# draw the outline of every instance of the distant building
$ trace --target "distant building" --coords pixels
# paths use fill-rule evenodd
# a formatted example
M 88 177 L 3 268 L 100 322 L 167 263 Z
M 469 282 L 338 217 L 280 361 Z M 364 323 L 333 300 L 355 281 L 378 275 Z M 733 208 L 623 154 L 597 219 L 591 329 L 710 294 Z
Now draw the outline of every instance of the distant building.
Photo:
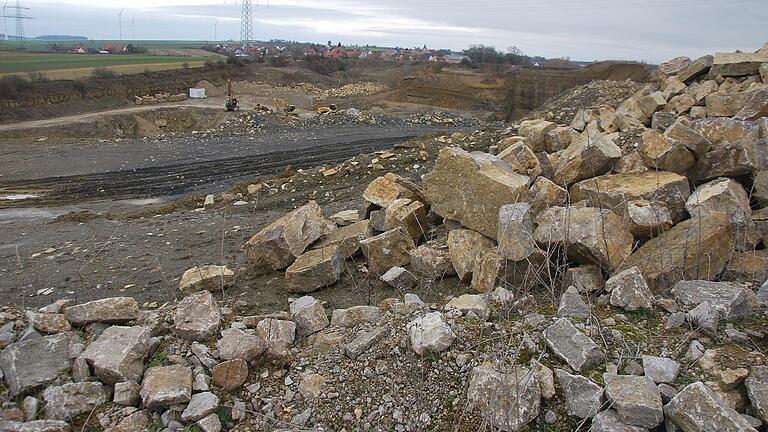
M 88 53 L 88 52 L 87 48 L 80 44 L 76 44 L 78 45 L 74 45 L 70 51 L 71 53 L 80 54 L 84 54 Z
M 127 51 L 127 47 L 126 45 L 116 44 L 105 44 L 101 46 L 100 51 L 105 51 L 108 53 L 118 53 L 125 52 Z
M 452 63 L 456 64 L 460 63 L 465 60 L 469 60 L 470 59 L 466 56 L 461 54 L 456 54 L 452 53 L 445 56 L 445 58 L 448 63 Z

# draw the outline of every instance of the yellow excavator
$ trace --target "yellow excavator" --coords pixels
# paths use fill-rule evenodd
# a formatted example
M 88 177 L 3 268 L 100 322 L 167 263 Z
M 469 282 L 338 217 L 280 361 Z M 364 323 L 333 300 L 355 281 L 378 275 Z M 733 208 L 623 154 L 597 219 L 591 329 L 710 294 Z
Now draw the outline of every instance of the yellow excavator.
M 318 107 L 316 110 L 317 114 L 320 115 L 332 113 L 336 113 L 338 110 L 336 105 L 334 104 L 329 104 L 331 105 L 326 105 Z
M 279 98 L 273 98 L 273 103 L 275 107 L 276 112 L 282 111 L 286 114 L 290 116 L 299 116 L 298 108 L 294 105 L 290 104 L 287 99 Z
M 235 111 L 239 111 L 239 102 L 238 98 L 234 96 L 232 87 L 232 83 L 229 78 L 227 81 L 227 90 L 228 94 L 225 106 L 227 112 Z

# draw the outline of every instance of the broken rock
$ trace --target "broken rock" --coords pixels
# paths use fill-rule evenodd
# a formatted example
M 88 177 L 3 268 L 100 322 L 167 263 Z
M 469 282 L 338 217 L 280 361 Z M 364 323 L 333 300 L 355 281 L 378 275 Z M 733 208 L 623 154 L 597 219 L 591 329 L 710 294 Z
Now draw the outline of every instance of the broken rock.
M 707 387 L 701 382 L 696 382 L 687 386 L 674 397 L 664 408 L 664 412 L 674 424 L 684 431 L 756 432 L 740 414 L 729 407 Z
M 489 364 L 474 367 L 470 375 L 467 398 L 470 403 L 479 409 L 494 429 L 509 431 L 516 431 L 521 429 L 538 417 L 541 403 L 541 390 L 535 374 L 528 369 L 517 367 L 507 374 L 496 372 Z
M 416 274 L 425 276 L 431 280 L 436 280 L 456 274 L 451 261 L 450 254 L 446 246 L 437 244 L 430 242 L 410 251 L 410 258 L 411 268 Z
M 218 330 L 221 320 L 220 311 L 212 295 L 209 291 L 199 291 L 186 297 L 179 302 L 174 318 L 174 328 L 177 335 L 185 339 L 195 341 L 204 341 L 211 338 Z
M 452 299 L 444 306 L 444 310 L 449 311 L 453 309 L 459 311 L 464 315 L 471 318 L 483 320 L 487 318 L 488 314 L 488 308 L 485 296 L 481 295 L 465 294 Z
M 417 277 L 403 267 L 396 266 L 391 268 L 379 278 L 392 287 L 402 291 L 406 291 L 416 286 L 418 282 Z
M 144 360 L 150 351 L 149 330 L 140 326 L 129 327 L 111 326 L 104 331 L 80 356 L 86 360 L 96 376 L 103 382 L 110 385 L 125 381 L 140 381 L 144 371 Z
M 664 413 L 660 393 L 652 378 L 645 376 L 604 374 L 605 395 L 616 411 L 621 421 L 626 424 L 652 429 L 661 423 L 664 419 Z
M 471 230 L 463 229 L 449 231 L 448 238 L 448 244 L 449 252 L 452 264 L 459 278 L 464 282 L 471 281 L 473 273 L 479 265 L 483 253 L 495 247 L 495 242 L 491 239 L 481 234 Z
M 167 407 L 172 405 L 188 403 L 191 399 L 192 385 L 193 378 L 191 368 L 179 365 L 173 365 L 171 366 L 164 366 L 154 367 L 147 369 L 142 382 L 142 387 L 140 392 L 144 406 L 148 408 L 156 408 Z
M 332 285 L 340 279 L 344 260 L 339 250 L 338 246 L 329 246 L 324 248 L 311 250 L 301 255 L 286 269 L 285 276 L 288 291 L 294 293 L 308 293 L 324 287 Z
M 59 375 L 70 367 L 71 349 L 73 345 L 81 343 L 79 336 L 72 331 L 10 344 L 0 354 L 0 368 L 3 372 L 5 381 L 10 391 L 10 395 L 14 397 L 19 394 L 48 384 L 55 380 Z
M 266 344 L 262 338 L 256 335 L 234 328 L 229 328 L 221 332 L 222 337 L 217 341 L 216 346 L 219 352 L 219 357 L 223 360 L 243 359 L 248 362 L 251 362 L 258 358 L 266 349 Z
M 555 168 L 554 181 L 562 186 L 567 186 L 576 182 L 601 175 L 607 173 L 622 156 L 621 149 L 608 137 L 599 133 L 590 133 L 583 136 L 564 151 Z
M 306 336 L 317 332 L 323 329 L 329 325 L 329 321 L 324 308 L 320 302 L 310 296 L 304 296 L 294 301 L 290 306 L 290 312 L 292 321 L 296 324 L 296 331 L 299 336 Z
M 410 258 L 409 251 L 415 248 L 412 238 L 401 228 L 397 228 L 368 239 L 361 241 L 361 248 L 369 263 L 370 270 L 375 273 L 382 274 L 392 267 L 405 265 L 410 263 Z
M 266 351 L 265 353 L 268 357 L 277 359 L 287 357 L 290 348 L 294 341 L 296 332 L 296 324 L 290 321 L 267 318 L 262 320 L 257 324 L 256 333 L 259 337 L 265 341 L 266 345 Z
M 502 206 L 499 211 L 499 231 L 497 235 L 500 253 L 504 258 L 514 261 L 520 261 L 529 257 L 534 251 L 535 247 L 533 239 L 533 225 L 531 220 L 530 205 L 526 203 L 516 203 Z
M 231 285 L 234 281 L 235 273 L 225 266 L 209 265 L 191 268 L 183 273 L 180 283 L 179 288 L 183 293 L 189 293 L 204 290 L 212 291 L 217 290 L 221 290 L 225 287 Z
M 431 312 L 408 323 L 407 328 L 412 348 L 417 354 L 422 355 L 431 352 L 439 352 L 449 348 L 455 337 L 453 332 L 441 313 L 439 312 Z
M 638 267 L 633 267 L 618 273 L 609 279 L 606 283 L 606 290 L 611 292 L 610 301 L 611 305 L 630 311 L 636 311 L 642 309 L 653 310 L 654 297 L 643 276 L 642 273 Z
M 79 383 L 71 383 L 47 388 L 42 395 L 45 404 L 45 414 L 46 418 L 54 420 L 69 420 L 79 415 L 92 412 L 96 408 L 108 402 L 107 391 L 100 382 L 81 382 Z
M 561 297 L 557 313 L 557 316 L 562 317 L 588 318 L 590 315 L 590 308 L 581 297 L 577 288 L 572 286 L 565 291 Z
M 747 291 L 738 285 L 728 282 L 712 282 L 701 280 L 692 280 L 690 281 L 680 281 L 672 288 L 671 293 L 676 301 L 686 306 L 693 307 L 705 302 L 709 302 L 718 312 L 722 318 L 731 321 L 738 320 L 751 315 L 752 309 L 748 299 Z
M 546 329 L 544 333 L 544 338 L 546 343 L 550 349 L 576 371 L 580 371 L 588 369 L 597 365 L 603 361 L 604 355 L 602 351 L 594 342 L 594 341 L 574 327 L 567 318 L 560 318 Z
M 112 298 L 108 298 L 68 307 L 63 311 L 67 319 L 72 325 L 78 326 L 96 322 L 100 322 L 114 324 L 122 324 L 137 319 L 139 314 L 139 306 L 135 299 L 131 297 L 116 297 Z
M 603 392 L 603 388 L 586 378 L 579 375 L 573 375 L 561 369 L 556 369 L 555 372 L 558 383 L 564 394 L 567 406 L 567 411 L 570 416 L 575 416 L 582 419 L 594 417 L 600 410 L 604 402 Z
M 235 360 L 225 361 L 215 366 L 212 371 L 212 378 L 211 382 L 215 386 L 223 389 L 229 391 L 235 390 L 241 388 L 248 378 L 248 363 L 242 359 L 233 359 Z

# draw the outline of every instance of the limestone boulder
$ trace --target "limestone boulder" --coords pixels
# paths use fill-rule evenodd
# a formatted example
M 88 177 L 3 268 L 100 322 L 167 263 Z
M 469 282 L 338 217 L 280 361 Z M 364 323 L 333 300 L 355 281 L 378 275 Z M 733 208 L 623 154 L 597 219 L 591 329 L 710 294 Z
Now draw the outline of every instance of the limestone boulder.
M 37 389 L 52 382 L 70 367 L 74 346 L 82 343 L 76 332 L 68 332 L 11 343 L 0 352 L 0 368 L 3 373 L 5 382 L 12 397 Z
M 542 169 L 538 159 L 532 150 L 523 142 L 519 142 L 509 147 L 500 153 L 498 157 L 508 163 L 515 172 L 535 179 L 542 173 Z
M 605 283 L 599 266 L 595 265 L 584 265 L 586 266 L 569 267 L 563 277 L 563 287 L 575 287 L 579 293 L 588 294 L 603 290 Z
M 653 429 L 664 421 L 664 414 L 660 391 L 652 379 L 646 376 L 624 375 L 607 374 L 604 375 L 606 397 L 616 411 L 621 421 L 625 424 Z
M 745 385 L 750 402 L 757 415 L 763 422 L 768 423 L 768 366 L 753 366 L 750 370 L 749 376 L 745 381 Z
M 431 280 L 436 280 L 457 274 L 455 273 L 447 245 L 430 242 L 409 251 L 411 268 L 416 275 L 423 276 Z
M 741 110 L 735 114 L 734 118 L 741 120 L 747 120 L 749 121 L 758 120 L 762 118 L 768 117 L 768 88 L 763 88 L 752 91 L 748 101 L 746 102 Z
M 635 426 L 627 425 L 621 421 L 616 411 L 612 409 L 608 409 L 599 413 L 593 418 L 590 430 L 590 432 L 648 432 L 650 429 Z M 667 429 L 668 431 L 673 432 L 674 430 Z
M 565 398 L 567 411 L 568 415 L 577 417 L 582 419 L 591 418 L 598 414 L 604 402 L 604 389 L 599 385 L 580 375 L 573 375 L 562 369 L 556 369 L 555 372 L 560 389 L 561 388 Z
M 99 382 L 79 382 L 49 387 L 42 393 L 42 398 L 45 402 L 45 418 L 52 420 L 70 420 L 77 416 L 91 412 L 108 401 L 108 390 Z
M 684 69 L 691 64 L 691 59 L 687 57 L 677 57 L 659 65 L 659 72 L 665 75 L 665 76 L 676 75 Z
M 643 355 L 642 359 L 644 375 L 651 378 L 656 383 L 673 383 L 679 374 L 680 368 L 680 363 L 669 358 L 653 356 Z
M 131 327 L 111 326 L 104 330 L 102 334 L 79 356 L 86 360 L 96 376 L 103 382 L 111 385 L 125 381 L 140 381 L 144 371 L 144 360 L 150 351 L 150 331 L 144 327 L 138 326 Z
M 664 108 L 667 103 L 667 99 L 661 91 L 656 91 L 641 97 L 637 101 L 646 119 L 647 118 L 651 118 L 654 113 Z
M 739 253 L 734 253 L 723 274 L 723 279 L 731 281 L 747 281 L 758 285 L 767 280 L 768 280 L 768 250 L 764 249 Z
M 72 325 L 77 326 L 98 322 L 113 324 L 122 324 L 137 319 L 139 315 L 139 307 L 137 301 L 131 297 L 114 297 L 89 302 L 82 304 L 71 306 L 64 309 L 64 313 L 67 319 Z
M 531 208 L 530 212 L 533 218 L 547 208 L 558 206 L 564 206 L 568 198 L 568 191 L 553 182 L 545 177 L 538 177 L 528 192 L 530 206 Z
M 233 284 L 235 277 L 234 272 L 225 266 L 211 265 L 206 265 L 192 268 L 185 271 L 182 276 L 180 281 L 179 288 L 182 293 L 190 293 L 204 290 L 213 291 L 219 291 Z
M 359 212 L 356 210 L 344 210 L 334 214 L 329 217 L 330 220 L 340 227 L 345 227 L 357 223 L 359 220 Z
M 751 100 L 755 96 L 760 93 L 759 89 L 739 92 L 729 93 L 716 92 L 707 96 L 705 100 L 708 117 L 733 117 L 740 113 Z M 748 121 L 753 119 L 744 119 Z
M 424 237 L 427 230 L 426 214 L 427 215 L 426 207 L 422 202 L 405 198 L 394 200 L 384 211 L 384 230 L 387 231 L 399 228 L 403 228 L 411 237 L 416 244 Z
M 354 327 L 361 324 L 366 324 L 378 322 L 382 316 L 382 312 L 378 307 L 372 306 L 364 306 L 360 305 L 344 309 L 337 309 L 333 311 L 331 322 L 331 326 L 350 327 Z
M 674 283 L 683 279 L 701 279 L 712 280 L 721 273 L 732 256 L 734 242 L 732 229 L 727 213 L 715 213 L 706 218 L 696 218 L 683 221 L 659 236 L 647 242 L 626 258 L 619 270 L 627 269 L 636 266 L 641 270 L 647 282 L 651 288 L 665 293 Z
M 497 235 L 499 253 L 506 259 L 514 261 L 520 261 L 525 259 L 533 254 L 536 246 L 533 239 L 533 224 L 531 218 L 531 209 L 529 203 L 519 203 L 502 206 L 499 211 L 499 231 Z
M 682 143 L 662 134 L 655 130 L 646 130 L 643 135 L 641 144 L 638 148 L 638 152 L 642 158 L 645 166 L 659 170 L 672 172 L 682 174 L 692 167 L 695 161 L 693 153 Z
M 712 431 L 735 432 L 757 432 L 738 412 L 728 406 L 711 390 L 702 382 L 695 382 L 682 389 L 664 408 L 664 413 L 674 425 L 684 431 Z
M 242 359 L 248 362 L 253 362 L 263 354 L 267 347 L 266 342 L 260 336 L 235 328 L 230 328 L 221 331 L 221 337 L 216 344 L 220 359 L 225 360 Z
M 630 216 L 628 203 L 639 200 L 663 203 L 669 212 L 672 221 L 676 223 L 686 217 L 685 202 L 691 194 L 689 182 L 684 176 L 668 171 L 649 171 L 644 173 L 621 174 L 605 175 L 585 180 L 574 185 L 570 189 L 570 195 L 573 202 L 585 201 L 589 206 L 609 209 L 624 217 Z
M 227 391 L 232 391 L 241 388 L 248 378 L 249 371 L 248 362 L 242 359 L 232 359 L 234 360 L 225 361 L 220 363 L 213 368 L 211 383 L 215 386 L 223 389 Z
M 608 137 L 599 133 L 586 133 L 575 142 L 570 145 L 563 153 L 555 167 L 554 181 L 561 186 L 567 186 L 583 180 L 605 174 L 611 170 L 613 166 L 622 156 L 621 149 Z
M 369 184 L 363 194 L 363 198 L 368 202 L 380 208 L 386 208 L 396 200 L 403 198 L 420 201 L 425 201 L 422 191 L 412 182 L 394 173 L 388 173 L 385 175 L 377 178 Z
M 537 227 L 533 234 L 533 239 L 545 250 L 553 246 L 564 246 L 570 259 L 583 264 L 597 264 L 610 271 L 614 270 L 631 254 L 634 238 L 626 229 L 624 221 L 612 211 L 595 208 L 570 206 L 572 207 L 553 207 L 541 213 L 535 220 Z
M 710 74 L 712 77 L 720 76 L 726 77 L 733 76 L 739 76 L 758 75 L 760 66 L 765 63 L 768 63 L 768 55 L 760 53 L 748 53 L 741 52 L 737 53 L 715 53 Z
M 714 60 L 713 56 L 708 55 L 699 58 L 689 64 L 677 73 L 677 78 L 687 84 L 699 77 L 709 72 Z
M 604 360 L 605 356 L 602 350 L 597 346 L 593 340 L 580 331 L 566 318 L 560 318 L 546 329 L 544 333 L 544 339 L 546 344 L 553 353 L 564 361 L 572 368 L 576 371 L 582 371 L 593 367 L 599 364 Z
M 470 318 L 483 320 L 488 317 L 488 307 L 486 299 L 483 295 L 465 294 L 451 299 L 444 307 L 445 311 L 455 310 L 459 311 L 465 316 Z
M 424 191 L 428 201 L 436 213 L 442 217 L 460 222 L 463 226 L 495 239 L 498 231 L 498 212 L 501 206 L 526 200 L 531 178 L 516 173 L 508 164 L 497 157 L 479 152 L 470 153 L 458 148 L 450 147 L 441 150 L 434 169 L 424 177 Z
M 159 408 L 188 403 L 192 395 L 192 372 L 189 367 L 178 365 L 172 365 L 170 366 L 160 366 L 147 369 L 142 383 L 142 387 L 140 393 L 142 400 L 144 406 L 148 408 Z
M 481 365 L 473 368 L 470 375 L 467 396 L 469 403 L 480 411 L 491 427 L 497 430 L 512 431 L 519 431 L 538 417 L 541 403 L 541 389 L 535 374 L 530 370 L 518 367 L 514 368 L 508 373 L 501 373 L 496 371 L 489 365 Z
M 401 291 L 407 291 L 418 285 L 418 279 L 414 274 L 402 267 L 396 266 L 391 268 L 379 278 L 388 285 Z
M 329 231 L 316 243 L 312 247 L 315 249 L 320 249 L 332 246 L 337 246 L 342 258 L 349 259 L 357 255 L 360 250 L 360 242 L 366 239 L 375 236 L 370 219 L 350 224 L 334 230 Z
M 53 334 L 67 332 L 71 330 L 71 326 L 64 314 L 54 313 L 36 313 L 28 310 L 25 314 L 31 326 L 41 333 L 46 334 Z
M 318 249 L 311 250 L 301 255 L 286 269 L 285 278 L 288 291 L 294 293 L 308 293 L 324 287 L 332 285 L 339 281 L 342 273 L 344 260 L 338 246 L 334 245 Z
M 293 263 L 295 259 L 303 253 L 308 246 L 320 238 L 326 232 L 329 221 L 324 218 L 321 207 L 314 201 L 309 201 L 308 203 L 285 215 L 270 224 L 246 242 L 243 247 L 248 260 L 254 267 L 268 267 L 274 270 L 284 269 Z
M 181 420 L 184 422 L 195 422 L 203 418 L 216 411 L 219 407 L 220 402 L 218 397 L 214 393 L 208 392 L 203 392 L 201 393 L 197 393 L 192 396 L 188 405 L 181 414 Z
M 686 202 L 686 208 L 691 216 L 695 217 L 708 218 L 710 214 L 720 212 L 727 213 L 730 217 L 730 221 L 735 231 L 736 236 L 737 248 L 742 251 L 752 249 L 759 243 L 761 237 L 753 220 L 749 197 L 743 186 L 734 180 L 727 178 L 719 178 L 699 186 Z
M 627 203 L 627 219 L 629 223 L 629 229 L 633 236 L 638 239 L 646 239 L 658 236 L 672 227 L 673 225 L 672 217 L 666 204 L 657 201 L 651 202 L 644 200 L 634 200 Z
M 320 302 L 311 296 L 305 296 L 295 300 L 290 305 L 290 311 L 291 319 L 296 325 L 296 331 L 298 336 L 307 336 L 317 332 L 327 327 L 330 323 L 324 308 Z
M 496 244 L 493 240 L 477 232 L 466 229 L 457 229 L 449 232 L 447 243 L 452 265 L 460 279 L 465 282 L 471 281 L 473 274 L 478 267 L 484 253 L 494 248 Z
M 585 319 L 589 317 L 591 313 L 590 307 L 584 300 L 579 293 L 578 289 L 571 285 L 561 296 L 557 312 L 557 316 L 562 317 L 569 317 Z
M 443 316 L 440 312 L 431 312 L 408 323 L 407 330 L 412 348 L 417 354 L 422 355 L 432 352 L 440 352 L 445 350 L 450 347 L 455 337 L 453 332 Z
M 208 291 L 199 291 L 186 297 L 179 302 L 174 317 L 174 329 L 176 334 L 180 337 L 188 340 L 197 341 L 204 341 L 214 336 L 218 329 L 221 322 L 221 316 L 219 308 L 212 294 Z
M 663 133 L 666 138 L 682 144 L 697 157 L 705 154 L 711 149 L 711 143 L 702 135 L 689 127 L 690 123 L 680 118 L 679 118 Z
M 361 248 L 369 263 L 369 269 L 373 272 L 379 274 L 383 274 L 392 267 L 406 265 L 410 263 L 410 256 L 409 251 L 415 248 L 412 238 L 403 228 L 397 228 L 361 241 Z
M 713 282 L 702 280 L 689 280 L 677 282 L 671 290 L 672 297 L 679 303 L 686 306 L 693 307 L 705 302 L 709 302 L 722 318 L 731 321 L 738 320 L 749 316 L 753 312 L 749 300 L 749 292 L 744 288 L 736 284 L 728 282 Z
M 610 292 L 610 304 L 625 310 L 634 311 L 643 309 L 652 311 L 654 303 L 654 297 L 644 278 L 642 273 L 638 267 L 632 267 L 616 274 L 609 279 L 606 283 L 606 290 Z
M 546 151 L 546 134 L 558 127 L 555 123 L 544 120 L 536 119 L 528 120 L 522 122 L 518 128 L 519 134 L 527 139 L 527 143 L 533 151 Z

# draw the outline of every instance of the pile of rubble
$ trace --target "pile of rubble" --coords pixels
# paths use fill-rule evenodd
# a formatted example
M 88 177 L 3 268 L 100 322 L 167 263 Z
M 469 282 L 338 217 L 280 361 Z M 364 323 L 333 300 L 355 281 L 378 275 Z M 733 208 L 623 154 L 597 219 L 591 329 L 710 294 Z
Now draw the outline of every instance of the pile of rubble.
M 317 102 L 321 102 L 329 100 L 333 100 L 344 97 L 371 95 L 387 91 L 389 88 L 386 84 L 378 82 L 362 82 L 356 83 L 347 84 L 337 88 L 332 88 L 325 90 L 317 90 L 313 99 Z
M 542 118 L 562 124 L 569 124 L 578 111 L 585 109 L 590 109 L 602 106 L 611 106 L 615 107 L 620 103 L 641 89 L 644 85 L 631 80 L 620 81 L 602 80 L 595 80 L 585 85 L 574 88 L 552 98 L 532 113 L 528 118 Z
M 578 111 L 568 125 L 535 118 L 509 128 L 488 153 L 462 149 L 478 140 L 459 132 L 446 138 L 433 169 L 416 182 L 392 173 L 375 178 L 363 192 L 364 206 L 327 216 L 313 200 L 270 223 L 242 246 L 247 264 L 236 270 L 214 265 L 191 268 L 180 279 L 180 302 L 142 310 L 132 298 L 112 298 L 76 305 L 62 300 L 36 311 L 7 308 L 0 316 L 0 365 L 7 387 L 0 431 L 66 431 L 95 426 L 111 431 L 244 430 L 466 430 L 719 431 L 758 431 L 768 427 L 768 359 L 765 354 L 768 309 L 768 46 L 757 53 L 721 53 L 695 60 L 679 58 L 659 66 L 659 79 L 621 102 Z M 300 297 L 289 302 L 286 310 L 258 316 L 236 316 L 227 301 L 217 302 L 239 272 L 281 272 L 288 290 Z M 378 282 L 401 294 L 378 304 L 329 311 L 309 294 L 347 279 L 357 281 L 354 290 Z M 414 294 L 446 281 L 464 286 L 469 293 L 427 304 Z M 616 144 L 622 136 L 638 137 L 637 143 Z
M 173 95 L 169 93 L 163 93 L 161 94 L 156 94 L 153 96 L 149 95 L 141 96 L 134 96 L 134 103 L 137 105 L 152 105 L 161 103 L 174 102 L 180 102 L 186 100 L 186 95 L 182 93 Z

